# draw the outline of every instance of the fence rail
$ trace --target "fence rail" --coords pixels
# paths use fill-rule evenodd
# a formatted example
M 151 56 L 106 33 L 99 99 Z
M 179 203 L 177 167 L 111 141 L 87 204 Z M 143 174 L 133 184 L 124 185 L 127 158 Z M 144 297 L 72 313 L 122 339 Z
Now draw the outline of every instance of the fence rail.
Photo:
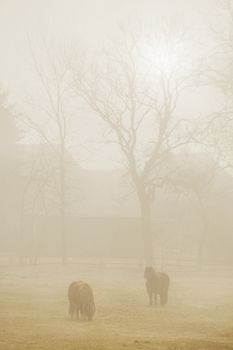
M 122 268 L 143 269 L 145 264 L 143 258 L 137 258 L 139 257 L 131 258 L 120 258 L 98 257 L 68 257 L 67 260 L 67 264 L 75 264 L 85 266 L 94 266 L 102 268 Z M 158 258 L 155 264 L 159 270 L 174 271 L 195 271 L 199 268 L 197 260 L 193 257 L 183 256 L 185 257 L 173 258 Z M 0 265 L 16 265 L 21 264 L 23 265 L 60 264 L 62 260 L 58 257 L 38 257 L 37 259 L 33 258 L 27 257 L 20 261 L 17 256 L 10 255 L 4 254 L 6 255 L 0 255 Z M 222 271 L 223 270 L 233 271 L 233 261 L 219 260 L 209 260 L 203 262 L 202 268 L 206 270 Z

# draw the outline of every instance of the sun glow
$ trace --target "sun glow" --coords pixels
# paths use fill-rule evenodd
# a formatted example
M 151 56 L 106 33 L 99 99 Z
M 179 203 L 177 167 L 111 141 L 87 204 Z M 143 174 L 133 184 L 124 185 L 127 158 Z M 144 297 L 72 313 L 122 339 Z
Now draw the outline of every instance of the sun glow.
M 173 39 L 161 38 L 153 40 L 148 39 L 141 42 L 139 51 L 140 53 L 137 60 L 137 64 L 140 74 L 144 76 L 147 80 L 159 79 L 163 77 L 167 78 L 171 78 L 185 72 L 190 64 L 190 56 L 187 54 L 188 48 L 185 42 L 179 41 Z

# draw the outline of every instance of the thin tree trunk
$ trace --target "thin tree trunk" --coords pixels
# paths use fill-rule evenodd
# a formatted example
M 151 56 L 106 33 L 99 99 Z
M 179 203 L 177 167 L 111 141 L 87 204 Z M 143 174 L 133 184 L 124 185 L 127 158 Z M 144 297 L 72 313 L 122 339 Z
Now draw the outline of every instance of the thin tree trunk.
M 60 222 L 61 242 L 61 255 L 62 263 L 66 263 L 67 259 L 66 242 L 66 234 L 65 205 L 65 163 L 64 165 L 65 151 L 64 142 L 61 143 L 60 160 L 60 186 L 61 190 L 60 199 Z
M 197 196 L 200 209 L 201 218 L 202 222 L 202 228 L 200 233 L 198 247 L 198 251 L 197 264 L 198 270 L 201 270 L 203 267 L 203 257 L 204 251 L 205 239 L 208 227 L 208 223 L 205 206 L 204 207 L 203 201 L 199 194 Z
M 18 258 L 19 264 L 23 264 L 25 260 L 25 246 L 24 227 L 24 207 L 25 195 L 23 192 L 23 195 L 20 210 L 19 218 L 19 222 L 18 241 Z
M 203 266 L 203 257 L 204 239 L 204 235 L 202 231 L 199 241 L 198 250 L 198 262 L 197 267 L 198 265 L 198 270 L 202 270 Z
M 144 248 L 144 255 L 146 266 L 153 266 L 154 264 L 154 252 L 153 241 L 153 237 L 151 229 L 151 220 L 150 209 L 150 205 L 146 200 L 142 202 L 141 203 L 141 212 L 142 232 L 142 236 Z

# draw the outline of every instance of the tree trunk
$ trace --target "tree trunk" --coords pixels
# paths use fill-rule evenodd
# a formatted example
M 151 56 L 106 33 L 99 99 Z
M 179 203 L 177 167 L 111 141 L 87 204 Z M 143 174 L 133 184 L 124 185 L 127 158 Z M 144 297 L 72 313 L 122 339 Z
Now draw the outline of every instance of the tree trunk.
M 197 195 L 199 204 L 201 220 L 202 222 L 202 226 L 199 238 L 198 247 L 198 251 L 197 264 L 198 270 L 201 270 L 203 267 L 203 259 L 204 249 L 205 239 L 208 228 L 208 222 L 206 210 L 204 205 L 203 200 L 200 195 Z
M 23 192 L 23 196 L 20 209 L 19 220 L 19 227 L 17 244 L 18 246 L 18 258 L 19 264 L 23 264 L 25 259 L 25 246 L 24 227 L 24 205 L 25 197 L 24 199 L 24 194 Z
M 149 201 L 145 200 L 141 203 L 141 213 L 142 231 L 142 235 L 144 250 L 144 257 L 146 265 L 147 266 L 153 266 L 154 264 L 154 253 L 153 242 L 153 238 L 151 230 L 151 220 L 150 209 L 150 205 Z
M 61 255 L 62 263 L 66 263 L 67 261 L 66 243 L 66 239 L 65 224 L 65 218 L 64 203 L 61 204 L 60 218 L 60 222 L 61 238 Z
M 60 196 L 60 222 L 61 242 L 61 255 L 62 263 L 66 263 L 67 261 L 66 240 L 66 233 L 65 212 L 65 161 L 65 151 L 64 142 L 61 143 L 60 158 L 60 187 L 61 191 Z
M 204 235 L 202 231 L 199 241 L 198 250 L 198 270 L 202 270 L 203 264 L 203 253 L 204 239 Z

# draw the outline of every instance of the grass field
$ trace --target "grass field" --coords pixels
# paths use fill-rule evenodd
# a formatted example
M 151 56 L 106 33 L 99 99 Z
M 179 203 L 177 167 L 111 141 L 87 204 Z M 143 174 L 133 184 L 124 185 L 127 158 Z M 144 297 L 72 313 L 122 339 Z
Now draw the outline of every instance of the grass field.
M 149 307 L 145 289 L 142 271 L 131 269 L 115 269 L 95 267 L 72 264 L 65 266 L 53 264 L 33 266 L 0 266 L 0 350 L 64 349 L 68 350 L 115 349 L 157 349 L 184 350 L 233 349 L 233 277 L 230 272 L 218 274 L 196 273 L 170 273 L 171 281 L 169 304 L 164 307 Z M 67 287 L 71 281 L 80 279 L 88 281 L 94 289 L 97 311 L 93 322 L 70 321 L 68 317 Z

